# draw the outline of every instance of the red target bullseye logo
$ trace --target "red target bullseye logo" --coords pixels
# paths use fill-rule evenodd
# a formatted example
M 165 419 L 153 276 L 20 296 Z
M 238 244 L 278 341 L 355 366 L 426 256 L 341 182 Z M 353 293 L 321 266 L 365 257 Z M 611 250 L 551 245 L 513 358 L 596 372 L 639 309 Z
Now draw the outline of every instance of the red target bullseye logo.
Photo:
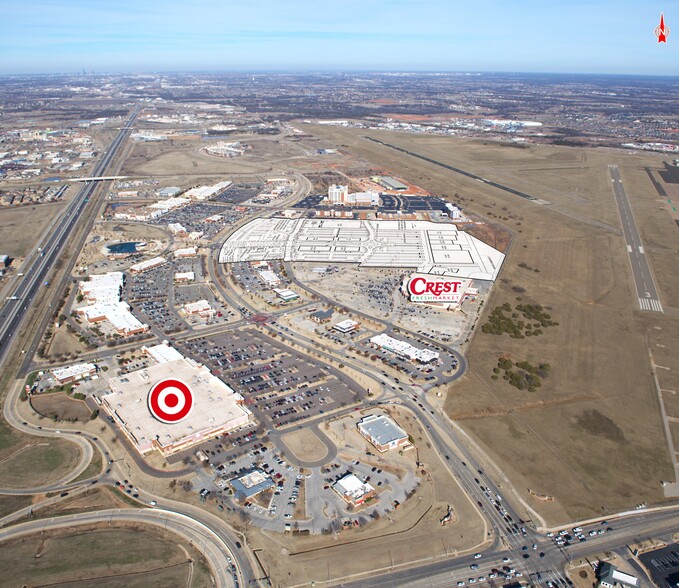
M 181 422 L 190 412 L 193 405 L 193 396 L 188 386 L 179 380 L 173 379 L 166 379 L 154 385 L 148 396 L 148 404 L 151 414 L 157 419 L 162 422 L 171 424 Z

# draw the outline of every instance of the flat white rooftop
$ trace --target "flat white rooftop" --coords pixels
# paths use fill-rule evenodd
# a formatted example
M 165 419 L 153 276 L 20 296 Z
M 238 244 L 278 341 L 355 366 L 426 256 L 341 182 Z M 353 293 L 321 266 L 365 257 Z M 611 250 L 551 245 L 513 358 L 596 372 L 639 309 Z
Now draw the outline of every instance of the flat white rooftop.
M 494 281 L 504 260 L 504 254 L 463 231 L 459 231 L 453 224 L 441 224 L 428 221 L 331 219 L 300 219 L 267 218 L 254 220 L 235 231 L 222 246 L 219 259 L 221 263 L 280 259 L 286 261 L 348 263 L 357 263 L 363 266 L 416 268 L 418 272 Z
M 337 331 L 345 333 L 353 330 L 360 325 L 359 323 L 350 319 L 345 320 L 340 322 L 333 325 L 333 329 L 337 330 Z
M 143 261 L 137 264 L 130 266 L 130 271 L 140 273 L 156 267 L 162 265 L 168 261 L 162 257 L 156 257 L 151 259 Z
M 181 359 L 184 359 L 181 353 L 166 343 L 162 343 L 151 347 L 142 346 L 142 352 L 146 353 L 150 357 L 158 364 L 162 364 Z
M 132 438 L 140 452 L 145 453 L 153 449 L 155 444 L 171 452 L 173 446 L 183 446 L 207 437 L 216 429 L 227 430 L 247 424 L 251 416 L 251 412 L 239 404 L 243 398 L 210 372 L 208 368 L 200 365 L 187 358 L 183 358 L 136 371 L 108 380 L 111 392 L 102 398 L 105 408 L 114 414 Z M 159 421 L 152 416 L 148 407 L 148 394 L 155 384 L 167 378 L 180 379 L 191 389 L 194 399 L 193 408 L 187 417 L 178 423 L 170 424 Z
M 367 493 L 374 491 L 374 489 L 370 484 L 362 482 L 358 477 L 353 474 L 349 474 L 342 478 L 335 483 L 332 487 L 340 494 L 349 496 L 355 501 L 359 500 Z
M 96 371 L 96 366 L 91 363 L 79 363 L 81 364 L 76 364 L 59 368 L 53 368 L 52 371 L 53 375 L 60 381 L 70 378 L 78 378 Z

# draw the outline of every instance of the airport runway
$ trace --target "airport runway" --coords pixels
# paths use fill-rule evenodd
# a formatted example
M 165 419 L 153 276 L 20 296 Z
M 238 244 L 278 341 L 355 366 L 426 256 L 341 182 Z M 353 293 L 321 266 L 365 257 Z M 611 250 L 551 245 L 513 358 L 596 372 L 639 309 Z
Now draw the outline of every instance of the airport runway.
M 621 221 L 625 241 L 638 296 L 639 305 L 641 310 L 664 313 L 653 277 L 633 215 L 631 207 L 623 186 L 618 167 L 614 165 L 608 165 L 612 180 L 615 197 Z

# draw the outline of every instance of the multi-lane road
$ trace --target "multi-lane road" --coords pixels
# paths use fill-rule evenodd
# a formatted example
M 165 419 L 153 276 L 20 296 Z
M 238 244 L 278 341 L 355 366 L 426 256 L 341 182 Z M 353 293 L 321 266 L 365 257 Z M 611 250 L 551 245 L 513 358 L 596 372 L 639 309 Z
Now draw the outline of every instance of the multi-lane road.
M 622 182 L 618 166 L 609 164 L 609 171 L 611 176 L 615 198 L 621 221 L 625 241 L 638 297 L 639 306 L 641 310 L 658 312 L 662 313 L 663 309 L 643 245 L 634 219 L 632 210 Z
M 156 526 L 173 532 L 192 542 L 204 555 L 209 560 L 215 575 L 215 584 L 220 587 L 229 586 L 233 584 L 230 552 L 218 536 L 207 526 L 183 514 L 167 510 L 155 509 L 139 509 L 110 509 L 29 521 L 0 530 L 0 542 L 42 532 L 93 524 L 136 523 Z
M 522 522 L 524 507 L 510 491 L 500 472 L 481 465 L 479 448 L 429 402 L 422 389 L 399 382 L 373 366 L 341 352 L 343 362 L 384 383 L 393 400 L 406 406 L 415 413 L 446 467 L 464 490 L 485 521 L 487 534 L 481 558 L 474 561 L 469 555 L 445 558 L 419 566 L 411 565 L 347 584 L 353 586 L 450 586 L 451 580 L 489 573 L 505 557 L 510 557 L 515 568 L 536 583 L 564 579 L 564 567 L 571 559 L 604 549 L 615 549 L 646 533 L 666 533 L 676 528 L 677 516 L 673 510 L 631 515 L 616 521 L 614 531 L 565 548 L 558 548 L 537 525 Z M 256 577 L 255 569 L 244 550 L 239 550 L 234 532 L 221 519 L 198 507 L 158 497 L 141 488 L 138 493 L 140 501 L 156 503 L 156 509 L 103 511 L 31 521 L 0 530 L 0 540 L 49 529 L 83 524 L 130 520 L 162 525 L 199 545 L 212 565 L 217 586 L 231 586 L 234 581 L 230 558 L 236 561 L 238 580 L 245 586 Z M 54 223 L 41 248 L 27 264 L 25 274 L 13 294 L 17 299 L 8 300 L 0 312 L 0 362 L 6 353 L 39 289 L 79 221 L 95 186 L 95 181 L 88 181 L 74 198 L 61 218 Z M 77 489 L 93 482 L 110 483 L 127 476 L 115 460 L 110 460 L 111 472 L 78 482 L 70 482 L 83 471 L 94 447 L 109 459 L 112 451 L 104 441 L 84 432 L 78 435 L 22 422 L 16 409 L 17 390 L 7 396 L 4 411 L 7 422 L 24 432 L 46 436 L 62 435 L 78 443 L 84 451 L 81 464 L 51 489 Z M 611 166 L 610 171 L 642 309 L 663 312 L 617 167 Z M 93 177 L 101 178 L 132 128 L 138 110 L 136 108 L 94 170 Z M 466 368 L 465 358 L 450 347 L 441 347 L 458 356 L 459 368 L 452 380 L 462 376 Z M 304 346 L 313 346 L 314 342 L 300 334 L 289 334 L 291 339 Z M 211 277 L 223 296 L 237 308 L 239 304 L 221 289 L 209 263 Z M 319 355 L 329 363 L 339 358 L 318 350 Z M 480 567 L 472 574 L 468 566 L 476 561 Z M 535 201 L 530 195 L 513 193 Z M 334 303 L 317 292 L 321 300 Z M 289 266 L 292 281 L 297 283 Z M 30 492 L 46 491 L 41 487 Z M 277 331 L 278 325 L 267 325 Z
M 0 311 L 0 362 L 3 359 L 9 347 L 40 288 L 45 286 L 48 273 L 59 257 L 64 246 L 68 242 L 74 229 L 78 224 L 82 215 L 97 184 L 95 180 L 87 181 L 72 200 L 62 217 L 50 226 L 49 233 L 39 251 L 35 252 L 32 261 L 24 265 L 23 271 L 24 275 L 19 280 L 14 291 Z M 140 108 L 136 108 L 100 160 L 96 166 L 92 175 L 96 177 L 102 176 L 130 132 Z

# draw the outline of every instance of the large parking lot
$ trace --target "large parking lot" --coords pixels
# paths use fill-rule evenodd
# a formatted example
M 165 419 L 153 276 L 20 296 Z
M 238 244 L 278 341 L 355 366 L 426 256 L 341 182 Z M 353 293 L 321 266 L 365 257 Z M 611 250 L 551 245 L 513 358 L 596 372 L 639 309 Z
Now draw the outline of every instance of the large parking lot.
M 436 347 L 421 339 L 407 336 L 402 333 L 389 332 L 389 336 L 400 341 L 406 342 L 417 348 L 427 348 L 439 353 L 439 359 L 427 364 L 422 364 L 400 356 L 394 352 L 378 347 L 368 339 L 364 339 L 355 346 L 358 348 L 364 350 L 375 356 L 384 363 L 400 371 L 407 373 L 411 378 L 433 380 L 438 376 L 442 376 L 445 372 L 449 373 L 457 368 L 458 362 L 457 358 L 440 347 Z
M 202 318 L 199 316 L 186 316 L 185 319 L 189 325 L 207 325 L 224 324 L 236 318 L 239 318 L 235 312 L 221 303 L 215 296 L 212 290 L 205 284 L 188 284 L 175 287 L 175 306 L 177 310 L 181 309 L 183 305 L 201 300 L 207 300 L 214 313 L 210 318 Z
M 172 288 L 173 278 L 171 264 L 165 264 L 158 267 L 139 274 L 127 274 L 125 282 L 125 292 L 123 298 L 127 300 L 131 303 L 145 300 L 160 299 L 166 299 L 168 291 Z
M 135 312 L 146 323 L 154 325 L 166 334 L 176 333 L 182 330 L 185 326 L 174 310 L 169 308 L 167 304 L 164 300 L 152 299 L 154 300 L 146 300 L 135 305 Z
M 154 220 L 148 221 L 148 224 L 160 225 L 165 226 L 172 223 L 179 223 L 189 232 L 199 231 L 203 233 L 202 239 L 209 240 L 213 238 L 225 225 L 237 222 L 244 217 L 244 213 L 228 207 L 211 205 L 206 203 L 193 203 L 184 207 L 170 211 Z M 209 221 L 205 219 L 218 215 L 223 217 L 217 221 Z
M 319 533 L 333 529 L 333 525 L 354 526 L 364 526 L 374 519 L 389 513 L 406 501 L 409 494 L 418 485 L 418 480 L 410 470 L 385 464 L 370 452 L 364 458 L 354 459 L 337 458 L 324 466 L 301 469 L 288 463 L 283 455 L 273 446 L 256 444 L 247 452 L 231 460 L 219 450 L 209 451 L 211 470 L 198 472 L 193 484 L 195 491 L 209 491 L 230 508 L 247 512 L 256 525 L 280 532 L 289 529 L 291 524 Z M 354 474 L 375 488 L 378 494 L 369 504 L 352 508 L 333 488 L 333 483 L 348 474 Z M 237 503 L 228 499 L 232 495 L 228 481 L 239 477 L 254 469 L 258 469 L 270 477 L 274 484 L 271 489 Z M 219 439 L 221 449 L 229 446 L 230 436 Z
M 343 381 L 335 374 L 302 356 L 282 348 L 272 339 L 253 329 L 245 329 L 237 332 L 193 339 L 183 344 L 186 350 L 224 378 L 226 382 L 245 397 L 247 403 L 259 421 L 269 428 L 277 428 L 307 419 L 347 405 L 356 401 L 359 391 L 349 380 Z
M 216 196 L 215 200 L 221 202 L 230 202 L 236 204 L 242 203 L 258 195 L 263 188 L 263 184 L 257 183 L 239 183 L 231 186 Z
M 280 280 L 280 284 L 270 286 L 264 282 L 259 272 L 266 268 L 255 268 L 248 262 L 235 263 L 230 266 L 235 278 L 241 287 L 247 291 L 255 291 L 260 292 L 271 289 L 269 287 L 284 288 L 289 286 L 291 282 L 285 275 L 282 262 L 274 260 L 267 262 L 270 269 Z

